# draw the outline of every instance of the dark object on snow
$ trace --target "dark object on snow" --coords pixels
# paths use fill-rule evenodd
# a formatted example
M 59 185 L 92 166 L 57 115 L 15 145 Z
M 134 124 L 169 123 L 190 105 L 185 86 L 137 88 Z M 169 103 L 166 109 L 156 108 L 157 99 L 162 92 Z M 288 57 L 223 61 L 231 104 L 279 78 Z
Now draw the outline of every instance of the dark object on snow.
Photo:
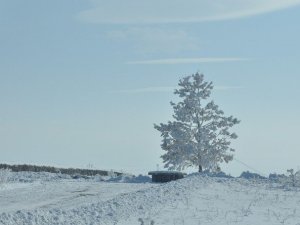
M 184 177 L 186 174 L 181 172 L 173 171 L 152 171 L 147 174 L 152 176 L 152 182 L 168 182 L 174 180 L 180 179 Z

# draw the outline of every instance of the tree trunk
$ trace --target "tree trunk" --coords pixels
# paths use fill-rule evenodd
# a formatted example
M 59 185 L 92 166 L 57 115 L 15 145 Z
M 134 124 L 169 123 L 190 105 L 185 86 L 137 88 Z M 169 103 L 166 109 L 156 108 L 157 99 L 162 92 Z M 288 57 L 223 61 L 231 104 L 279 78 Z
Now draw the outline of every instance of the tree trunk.
M 200 174 L 203 170 L 202 171 L 202 166 L 200 164 L 199 167 L 198 171 Z

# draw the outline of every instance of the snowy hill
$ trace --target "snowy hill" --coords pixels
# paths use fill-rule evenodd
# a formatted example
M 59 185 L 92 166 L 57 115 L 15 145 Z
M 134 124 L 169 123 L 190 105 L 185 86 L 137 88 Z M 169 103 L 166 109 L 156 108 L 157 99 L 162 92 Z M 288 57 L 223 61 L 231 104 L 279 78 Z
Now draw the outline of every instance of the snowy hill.
M 104 181 L 98 181 L 104 179 L 81 179 L 75 180 L 68 177 L 47 177 L 47 172 L 41 175 L 31 174 L 32 181 L 23 182 L 16 178 L 10 180 L 0 188 L 0 225 L 53 225 L 57 224 L 68 225 L 97 225 L 101 224 L 138 225 L 142 224 L 147 225 L 153 224 L 174 225 L 200 225 L 207 224 L 211 225 L 246 224 L 269 224 L 300 225 L 300 192 L 294 188 L 283 188 L 279 184 L 266 180 L 249 180 L 237 178 L 222 178 L 202 176 L 195 174 L 180 180 L 162 184 L 147 183 L 139 183 L 132 178 Z

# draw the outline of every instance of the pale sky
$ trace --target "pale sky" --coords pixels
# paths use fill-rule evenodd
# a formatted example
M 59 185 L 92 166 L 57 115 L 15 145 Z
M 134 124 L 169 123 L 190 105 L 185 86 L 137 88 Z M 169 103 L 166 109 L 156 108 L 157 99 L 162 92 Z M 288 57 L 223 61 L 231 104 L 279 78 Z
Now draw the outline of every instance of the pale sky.
M 157 169 L 157 163 L 162 170 L 160 142 L 160 133 L 153 128 L 154 123 L 166 122 L 172 118 L 171 100 L 176 101 L 173 91 L 181 77 L 197 72 L 203 73 L 207 81 L 213 81 L 215 88 L 212 97 L 225 113 L 239 118 L 242 122 L 234 129 L 240 137 L 231 144 L 236 149 L 235 158 L 265 175 L 273 172 L 282 173 L 291 168 L 297 169 L 300 165 L 300 144 L 298 139 L 300 123 L 300 88 L 300 63 L 300 0 L 163 0 L 142 1 L 138 0 L 63 0 L 42 1 L 38 0 L 0 0 L 0 163 L 17 164 L 21 163 L 86 168 L 89 163 L 99 169 L 115 169 L 137 174 Z M 250 169 L 236 161 L 220 166 L 225 172 L 235 175 Z

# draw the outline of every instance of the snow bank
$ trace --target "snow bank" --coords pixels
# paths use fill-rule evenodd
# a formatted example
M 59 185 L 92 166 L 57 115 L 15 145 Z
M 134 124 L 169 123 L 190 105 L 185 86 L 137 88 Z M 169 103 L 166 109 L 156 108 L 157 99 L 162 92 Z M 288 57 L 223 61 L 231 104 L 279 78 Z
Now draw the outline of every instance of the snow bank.
M 192 173 L 188 175 L 187 176 L 187 177 L 192 176 L 204 176 L 209 177 L 224 178 L 234 178 L 230 175 L 225 174 L 227 173 L 221 172 L 217 172 L 203 171 L 202 173 L 196 172 L 197 173 Z
M 106 182 L 129 183 L 142 183 L 151 182 L 151 178 L 149 176 L 145 176 L 141 175 L 136 176 L 128 174 L 121 175 L 117 176 L 113 175 L 114 176 L 104 176 L 98 175 L 92 176 L 88 176 L 77 174 L 73 175 L 69 175 L 57 173 L 41 172 L 10 172 L 8 171 L 4 173 L 4 170 L 3 173 L 0 173 L 0 178 L 1 183 L 30 183 L 39 181 L 41 182 L 45 182 L 65 180 L 75 179 L 78 180 L 88 180 L 102 182 L 106 181 Z
M 10 170 L 8 169 L 0 169 L 0 187 L 4 185 L 6 183 L 7 183 L 8 178 L 10 174 Z
M 7 182 L 18 182 L 25 183 L 30 182 L 30 183 L 38 181 L 56 181 L 64 179 L 71 179 L 71 176 L 69 175 L 57 173 L 41 172 L 29 172 L 26 171 L 22 172 L 10 172 L 8 178 L 7 177 Z
M 122 176 L 113 177 L 105 181 L 112 182 L 130 183 L 144 183 L 151 182 L 151 178 L 148 176 L 138 175 L 140 176 L 128 175 L 120 175 Z
M 248 172 L 250 171 L 244 171 L 246 172 L 242 172 L 242 174 L 238 177 L 242 178 L 249 179 L 267 179 L 267 178 L 256 173 Z
M 271 225 L 282 224 L 287 225 L 291 224 L 296 225 L 300 220 L 300 194 L 296 189 L 289 191 L 278 189 L 273 185 L 271 188 L 269 181 L 265 180 L 256 181 L 237 178 L 231 179 L 205 176 L 198 174 L 194 174 L 182 179 L 162 184 L 140 183 L 96 182 L 89 180 L 79 182 L 75 180 L 59 183 L 67 186 L 74 189 L 70 192 L 60 186 L 55 188 L 56 181 L 51 182 L 44 187 L 46 188 L 53 183 L 53 189 L 49 189 L 45 194 L 52 190 L 51 200 L 60 194 L 61 201 L 53 202 L 46 207 L 38 205 L 31 209 L 14 210 L 0 213 L 0 225 L 6 225 L 87 225 L 110 225 L 114 224 L 123 225 L 157 224 L 170 225 L 180 225 L 184 224 L 193 225 L 217 225 L 239 224 L 243 225 L 254 224 L 266 224 Z M 127 192 L 116 192 L 112 195 L 118 188 Z M 127 181 L 132 178 L 121 178 Z M 110 198 L 103 197 L 111 194 Z M 13 200 L 18 201 L 18 196 Z

